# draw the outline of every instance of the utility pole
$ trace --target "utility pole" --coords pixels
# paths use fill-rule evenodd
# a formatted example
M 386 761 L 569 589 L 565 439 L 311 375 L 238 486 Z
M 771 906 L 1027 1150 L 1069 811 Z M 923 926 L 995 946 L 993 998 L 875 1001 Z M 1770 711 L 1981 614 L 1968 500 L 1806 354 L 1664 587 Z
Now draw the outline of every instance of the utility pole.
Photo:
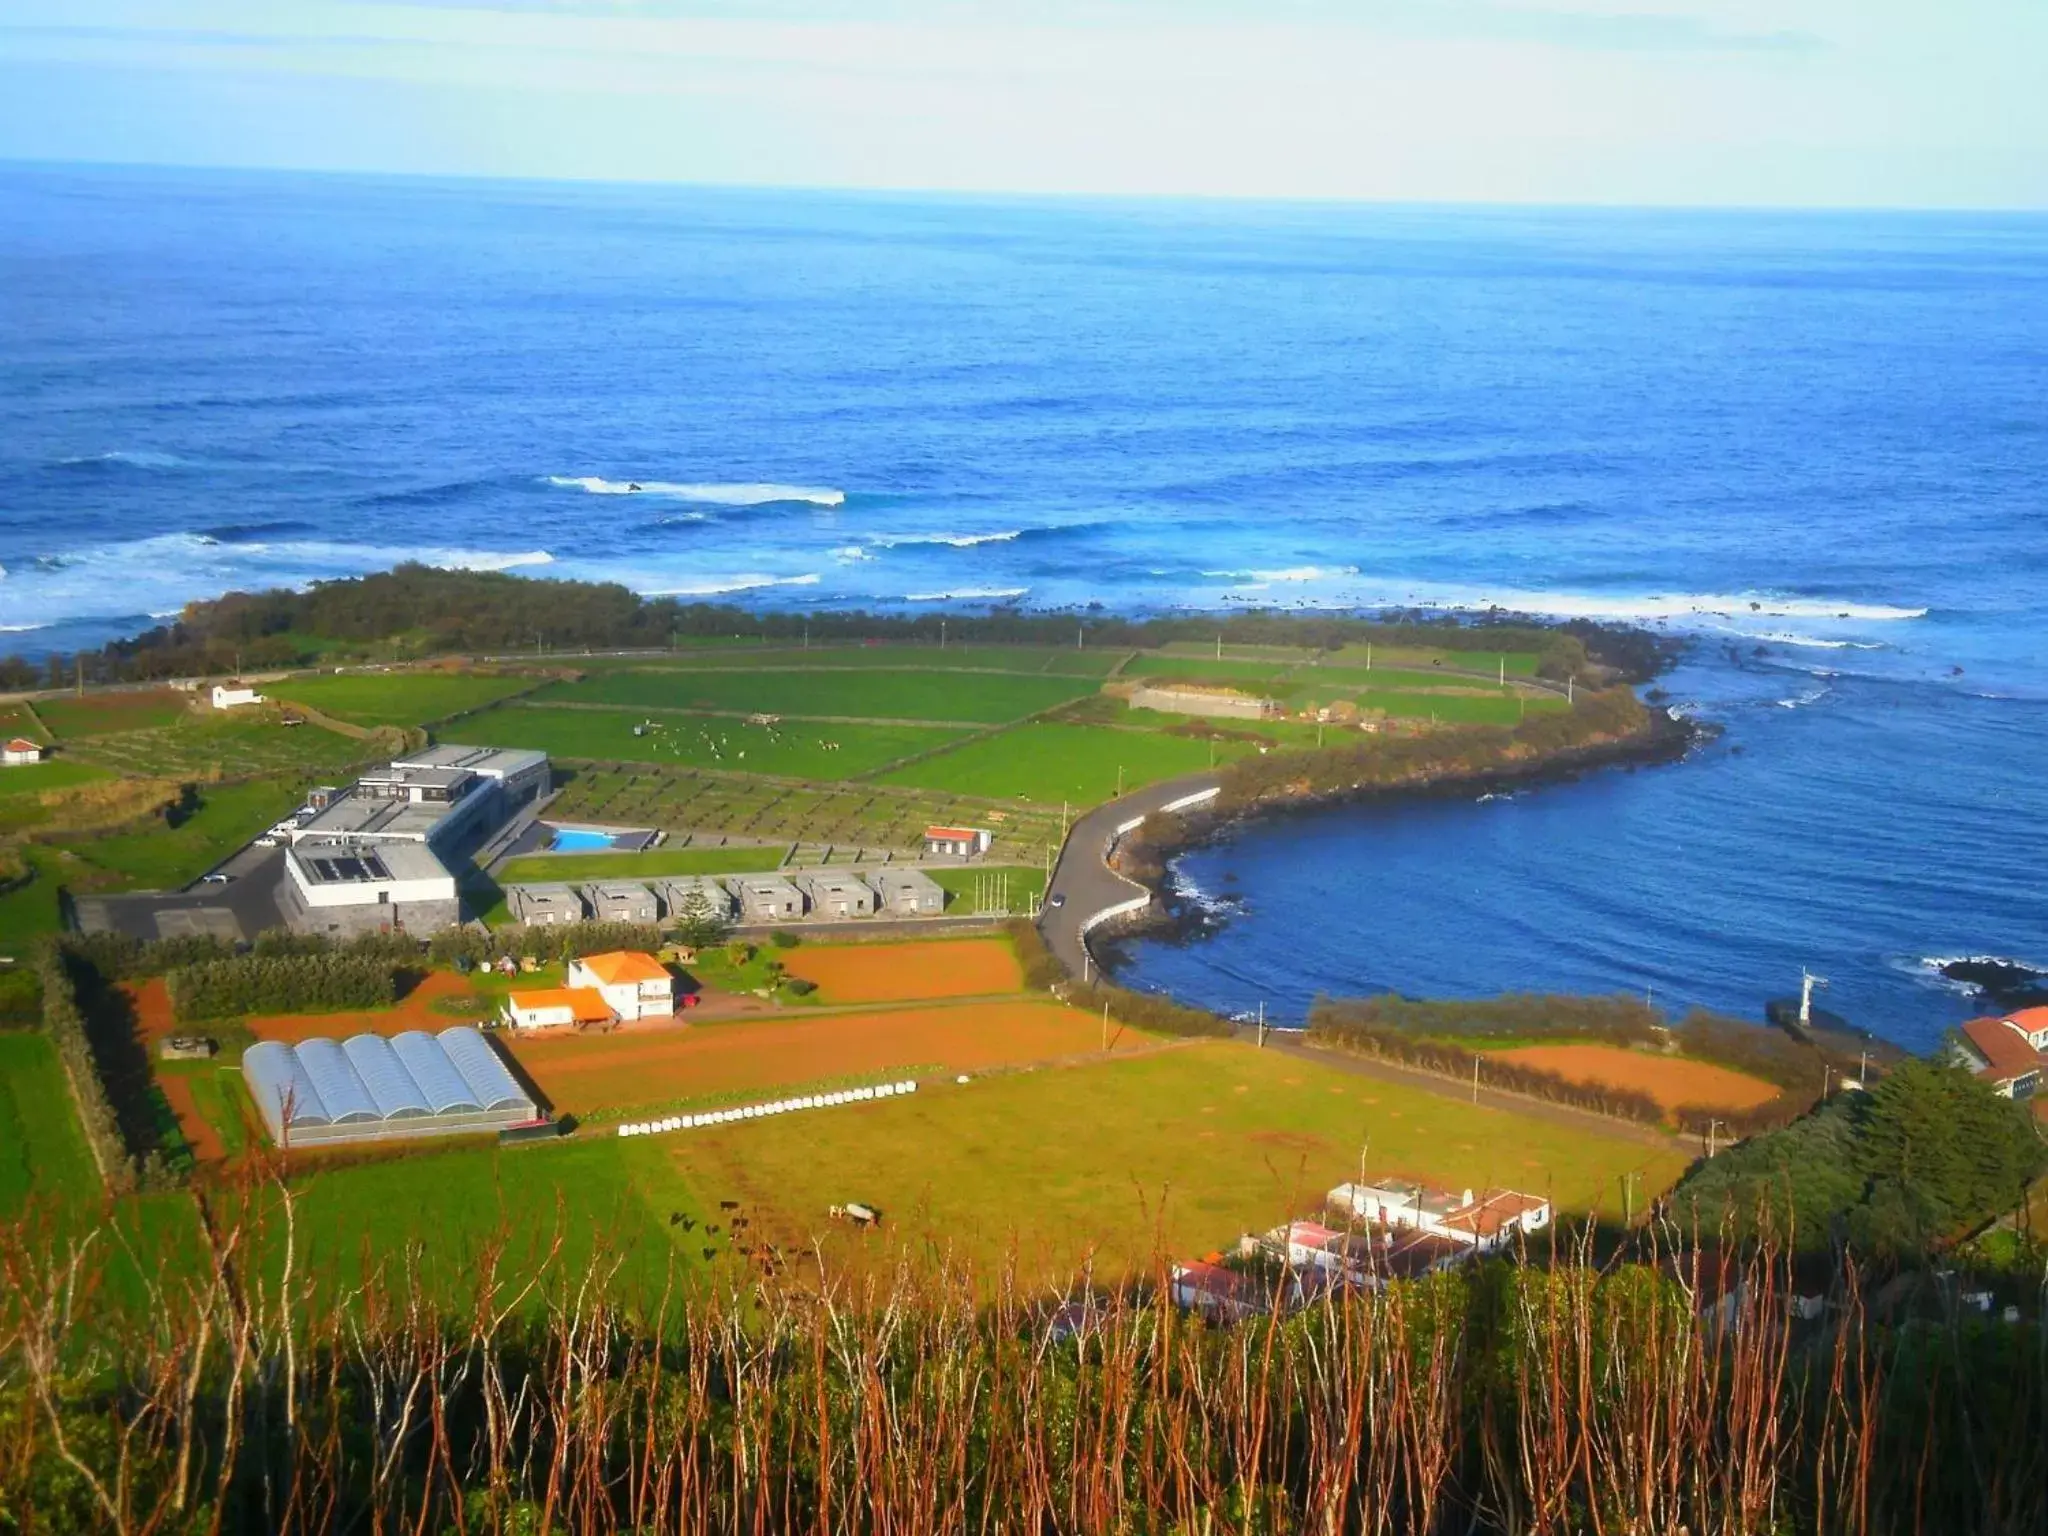
M 1501 687 L 1505 688 L 1505 658 L 1503 653 L 1499 660 L 1499 683 Z
M 1366 670 L 1369 672 L 1372 668 L 1373 646 L 1369 640 L 1366 646 Z
M 1472 1071 L 1472 1086 L 1471 1093 L 1472 1103 L 1476 1106 L 1479 1087 L 1479 1056 L 1475 1053 L 1473 1058 Z
M 83 676 L 82 653 L 76 653 L 74 658 L 75 696 L 82 697 L 83 692 Z M 238 654 L 238 673 L 239 671 L 239 652 Z
M 1109 1050 L 1109 1004 L 1105 1000 L 1102 1016 L 1102 1048 L 1105 1053 Z
M 808 619 L 806 618 L 803 625 L 802 648 L 807 651 L 809 647 L 809 632 Z
M 1121 797 L 1123 793 L 1124 777 L 1124 766 L 1119 763 L 1117 781 L 1117 796 Z
M 1625 1226 L 1632 1226 L 1632 1190 L 1633 1182 L 1638 1176 L 1637 1171 L 1630 1171 L 1623 1174 L 1622 1178 L 1624 1193 Z
M 1718 1119 L 1710 1119 L 1708 1138 L 1707 1158 L 1711 1159 L 1718 1154 L 1717 1132 L 1719 1123 Z
M 1070 809 L 1070 803 L 1063 799 L 1062 808 L 1061 831 L 1061 840 L 1063 845 L 1067 835 Z
M 1084 649 L 1084 634 L 1085 626 L 1077 626 L 1077 649 Z
M 1219 632 L 1216 641 L 1216 648 L 1215 655 L 1217 660 L 1222 660 L 1223 637 L 1221 632 Z
M 947 623 L 946 619 L 942 617 L 940 627 L 940 648 L 942 652 L 946 647 L 946 635 Z
M 1258 1004 L 1257 1027 L 1257 1045 L 1259 1049 L 1263 1049 L 1266 1031 L 1264 1004 L 1262 999 Z
M 1575 675 L 1568 677 L 1568 706 L 1575 704 Z

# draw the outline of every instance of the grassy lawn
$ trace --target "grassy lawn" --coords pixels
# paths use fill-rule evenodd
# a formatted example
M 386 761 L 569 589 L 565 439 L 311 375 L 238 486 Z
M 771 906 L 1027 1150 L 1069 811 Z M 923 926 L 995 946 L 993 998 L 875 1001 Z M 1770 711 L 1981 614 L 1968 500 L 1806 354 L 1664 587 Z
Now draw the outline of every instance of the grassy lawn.
M 737 720 L 669 717 L 640 738 L 631 733 L 641 716 L 610 709 L 554 709 L 513 704 L 485 711 L 462 722 L 462 739 L 479 744 L 536 748 L 564 758 L 641 761 L 824 780 L 842 780 L 873 772 L 902 758 L 959 740 L 961 732 L 923 726 L 787 724 L 757 727 Z
M 1309 692 L 1347 693 L 1369 688 L 1396 690 L 1443 688 L 1477 689 L 1500 694 L 1505 688 L 1496 678 L 1472 676 L 1403 668 L 1376 667 L 1371 669 L 1319 666 L 1305 669 L 1296 676 Z
M 49 734 L 40 724 L 29 706 L 23 703 L 0 704 L 0 739 L 23 737 L 47 745 L 50 739 Z
M 78 761 L 58 758 L 38 763 L 0 768 L 0 799 L 31 796 L 108 777 L 106 771 Z
M 775 714 L 989 724 L 1017 720 L 1092 692 L 1088 680 L 976 672 L 847 669 L 688 672 L 671 670 L 615 672 L 545 689 L 540 698 L 656 709 L 696 709 Z
M 1271 685 L 1294 672 L 1296 663 L 1215 659 L 1211 657 L 1139 653 L 1119 674 L 1122 679 L 1157 679 L 1170 683 L 1175 680 L 1204 680 L 1245 685 L 1251 691 L 1274 691 Z
M 186 885 L 242 844 L 277 821 L 297 804 L 302 786 L 299 780 L 266 779 L 239 783 L 200 785 L 200 808 L 177 827 L 155 824 L 149 830 L 110 838 L 80 840 L 71 846 L 81 860 L 120 879 L 123 884 L 140 889 L 168 889 Z
M 954 868 L 928 868 L 923 871 L 947 892 L 947 916 L 963 916 L 985 911 L 1001 914 L 1028 914 L 1034 910 L 1045 889 L 1046 875 L 1043 868 L 989 866 Z
M 1352 695 L 1362 709 L 1380 709 L 1391 717 L 1422 720 L 1432 719 L 1445 723 L 1514 725 L 1527 713 L 1564 712 L 1568 707 L 1564 700 L 1545 694 L 1522 697 L 1503 694 L 1430 693 L 1398 690 L 1367 689 Z
M 0 1031 L 0 1126 L 0 1217 L 13 1217 L 32 1196 L 83 1204 L 98 1199 L 101 1187 L 53 1043 L 39 1032 Z
M 188 696 L 167 688 L 87 694 L 83 696 L 52 696 L 35 701 L 37 713 L 60 741 L 169 726 L 187 715 Z
M 879 782 L 945 790 L 960 794 L 1057 804 L 1065 799 L 1078 808 L 1108 800 L 1117 794 L 1120 768 L 1124 791 L 1162 779 L 1212 766 L 1212 745 L 1207 742 L 1159 733 L 1035 721 L 992 737 L 978 738 L 950 751 L 881 775 Z M 1221 762 L 1257 749 L 1246 742 L 1227 741 L 1214 744 L 1214 761 Z
M 392 673 L 296 677 L 274 686 L 273 695 L 358 725 L 414 727 L 479 708 L 533 686 L 536 679 L 519 676 L 431 672 L 396 672 Z
M 1534 677 L 1540 660 L 1534 652 L 1458 651 L 1432 647 L 1371 646 L 1354 643 L 1327 654 L 1324 666 L 1364 669 L 1369 662 L 1375 672 L 1383 667 L 1424 669 L 1447 668 L 1496 674 L 1504 660 L 1508 676 Z
M 782 844 L 762 846 L 729 846 L 662 848 L 642 853 L 542 854 L 514 858 L 492 872 L 499 883 L 622 878 L 643 880 L 657 877 L 761 872 L 779 867 L 786 849 Z
M 720 652 L 678 655 L 665 662 L 655 658 L 574 659 L 574 664 L 591 671 L 672 667 L 688 670 L 782 668 L 858 668 L 936 670 L 972 669 L 1095 679 L 1108 675 L 1129 652 L 1121 649 L 1082 649 L 1046 646 L 950 645 L 942 650 L 935 644 L 899 644 L 814 646 L 804 649 L 794 645 L 736 647 Z
M 1013 1245 L 1026 1274 L 1062 1276 L 1094 1251 L 1098 1277 L 1152 1260 L 1156 1242 L 1176 1257 L 1206 1253 L 1319 1205 L 1326 1189 L 1358 1173 L 1362 1143 L 1370 1142 L 1368 1172 L 1424 1179 L 1460 1189 L 1498 1184 L 1549 1195 L 1564 1212 L 1619 1206 L 1619 1176 L 1639 1170 L 1645 1191 L 1667 1188 L 1682 1169 L 1677 1154 L 1337 1071 L 1231 1042 L 1206 1042 L 1131 1059 L 982 1079 L 962 1089 L 946 1083 L 852 1113 L 821 1112 L 649 1140 L 702 1204 L 733 1198 L 787 1250 L 811 1239 L 846 1243 L 824 1219 L 827 1205 L 855 1198 L 882 1208 L 894 1242 L 966 1253 L 993 1268 Z
M 220 1138 L 228 1157 L 233 1158 L 245 1151 L 249 1142 L 248 1121 L 244 1118 L 243 1105 L 250 1101 L 239 1070 L 216 1069 L 193 1073 L 190 1078 L 191 1094 L 202 1116 Z

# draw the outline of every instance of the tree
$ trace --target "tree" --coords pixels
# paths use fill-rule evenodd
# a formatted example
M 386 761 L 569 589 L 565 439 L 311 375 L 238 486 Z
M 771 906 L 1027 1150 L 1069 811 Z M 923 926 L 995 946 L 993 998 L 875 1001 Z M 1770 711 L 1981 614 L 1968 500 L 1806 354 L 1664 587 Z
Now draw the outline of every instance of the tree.
M 716 910 L 707 896 L 700 890 L 693 890 L 672 914 L 673 924 L 678 941 L 694 949 L 712 948 L 724 942 L 730 933 L 731 922 Z

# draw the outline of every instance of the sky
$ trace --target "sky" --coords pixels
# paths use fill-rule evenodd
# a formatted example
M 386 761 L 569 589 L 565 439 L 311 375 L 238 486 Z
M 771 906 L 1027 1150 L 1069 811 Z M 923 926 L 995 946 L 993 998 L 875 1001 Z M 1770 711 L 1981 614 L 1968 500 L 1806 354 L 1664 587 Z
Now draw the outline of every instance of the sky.
M 745 0 L 0 0 L 0 158 L 497 176 L 995 192 L 1597 204 L 2048 208 L 2048 0 Z

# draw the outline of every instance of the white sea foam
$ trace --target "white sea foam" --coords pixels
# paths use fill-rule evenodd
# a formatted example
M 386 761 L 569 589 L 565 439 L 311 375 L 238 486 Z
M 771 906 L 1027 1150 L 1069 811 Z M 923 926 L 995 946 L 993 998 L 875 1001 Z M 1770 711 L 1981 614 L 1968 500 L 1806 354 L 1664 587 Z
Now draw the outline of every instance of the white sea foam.
M 1712 626 L 1717 632 L 1737 636 L 1744 639 L 1804 648 L 1869 650 L 1882 650 L 1887 648 L 1884 642 L 1829 638 L 1782 631 L 1750 631 L 1724 626 Z
M 1732 620 L 1746 617 L 1823 621 L 1900 622 L 1926 617 L 1927 608 L 1792 597 L 1762 593 L 1722 594 L 1673 593 L 1603 596 L 1591 594 L 1443 586 L 1413 592 L 1408 600 L 1420 606 L 1467 609 L 1497 608 L 1560 617 L 1644 622 L 1713 618 Z
M 966 588 L 947 591 L 907 594 L 903 600 L 907 602 L 934 602 L 980 600 L 1006 600 L 1024 597 L 1029 591 L 1029 587 L 1009 588 Z
M 817 573 L 811 573 L 782 577 L 760 573 L 737 574 L 707 577 L 699 581 L 670 586 L 641 589 L 641 595 L 651 597 L 679 597 L 710 596 L 782 586 L 808 586 L 818 584 L 821 579 Z
M 159 469 L 176 467 L 186 462 L 175 455 L 159 451 L 139 450 L 116 450 L 97 454 L 68 457 L 58 461 L 61 465 L 74 466 L 98 463 L 118 464 L 129 467 Z
M 1279 583 L 1305 583 L 1356 576 L 1360 573 L 1357 566 L 1325 567 L 1309 565 L 1274 569 L 1204 570 L 1201 574 L 1208 578 L 1255 582 L 1262 584 Z
M 854 545 L 835 548 L 830 552 L 839 562 L 848 564 L 871 560 L 875 557 L 866 547 Z
M 421 562 L 441 569 L 475 571 L 500 571 L 553 564 L 555 556 L 544 550 L 513 552 L 470 551 L 457 549 L 430 552 L 419 557 Z
M 556 487 L 606 495 L 640 495 L 714 505 L 748 507 L 784 503 L 804 503 L 833 508 L 844 503 L 845 497 L 843 490 L 772 483 L 691 483 L 612 480 L 597 476 L 547 476 L 545 482 Z
M 928 534 L 876 535 L 869 540 L 872 547 L 891 548 L 902 546 L 939 545 L 957 548 L 968 548 L 986 544 L 1014 541 L 1021 536 L 1022 530 L 1007 530 L 990 533 L 976 534 Z

